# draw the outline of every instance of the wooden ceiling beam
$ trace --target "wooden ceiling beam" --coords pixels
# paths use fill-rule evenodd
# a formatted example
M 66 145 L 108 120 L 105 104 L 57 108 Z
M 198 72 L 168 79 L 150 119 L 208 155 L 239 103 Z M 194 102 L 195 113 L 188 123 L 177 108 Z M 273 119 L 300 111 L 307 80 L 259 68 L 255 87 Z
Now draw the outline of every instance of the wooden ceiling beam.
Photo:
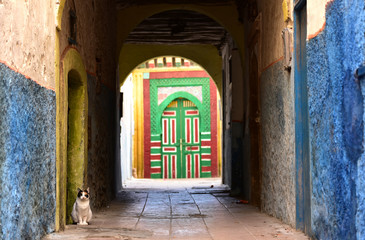
M 220 25 L 212 19 L 202 14 L 196 12 L 184 10 L 173 10 L 157 14 L 150 17 L 141 22 L 129 35 L 125 42 L 125 43 L 146 44 L 169 44 L 173 45 L 182 44 L 210 44 L 219 47 L 222 43 L 222 39 L 224 39 L 227 31 Z
M 118 10 L 119 10 L 134 6 L 138 6 L 150 4 L 192 4 L 210 6 L 212 5 L 217 6 L 222 5 L 226 5 L 229 3 L 235 3 L 235 1 L 233 0 L 206 0 L 202 1 L 192 0 L 116 0 L 116 5 Z

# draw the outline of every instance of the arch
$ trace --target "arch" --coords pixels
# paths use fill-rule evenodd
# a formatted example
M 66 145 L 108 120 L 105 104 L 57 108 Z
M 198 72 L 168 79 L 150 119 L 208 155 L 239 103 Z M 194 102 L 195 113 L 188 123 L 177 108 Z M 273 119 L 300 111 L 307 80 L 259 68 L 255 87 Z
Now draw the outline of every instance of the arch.
M 244 56 L 244 25 L 239 21 L 240 17 L 238 14 L 236 5 L 232 2 L 224 5 L 220 4 L 216 5 L 206 5 L 184 4 L 154 4 L 138 6 L 132 6 L 118 11 L 117 18 L 117 51 L 120 55 L 123 43 L 133 29 L 145 19 L 155 14 L 170 10 L 189 10 L 198 12 L 211 18 L 221 25 L 226 28 L 236 42 L 241 52 L 241 56 Z M 128 22 L 128 25 L 124 24 Z
M 57 14 L 56 15 L 56 19 L 55 24 L 56 22 L 56 28 L 59 30 L 61 30 L 61 24 L 63 12 L 66 1 L 67 0 L 60 0 L 58 6 L 56 10 Z
M 193 77 L 191 78 L 183 78 L 159 79 L 155 81 L 150 81 L 150 85 L 151 107 L 151 134 L 157 134 L 161 131 L 158 120 L 159 118 L 159 113 L 162 113 L 163 109 L 161 111 L 160 105 L 157 101 L 158 88 L 161 87 L 171 86 L 171 83 L 177 83 L 181 86 L 197 86 L 202 85 L 202 101 L 200 110 L 201 114 L 202 120 L 206 122 L 210 119 L 210 113 L 209 109 L 210 103 L 210 90 L 209 86 L 210 82 L 210 78 L 206 77 Z M 204 125 L 203 131 L 210 131 L 210 125 Z
M 119 54 L 119 70 L 120 82 L 122 83 L 128 74 L 134 67 L 129 66 L 137 64 L 151 58 L 163 55 L 177 55 L 191 59 L 205 68 L 215 82 L 220 93 L 222 95 L 221 78 L 222 80 L 221 70 L 221 57 L 217 49 L 212 46 L 198 45 L 172 45 L 140 45 L 128 46 L 134 44 L 124 44 L 124 42 L 132 30 L 145 19 L 155 14 L 170 10 L 189 10 L 198 12 L 210 17 L 225 28 L 231 35 L 237 44 L 241 58 L 242 69 L 244 69 L 244 48 L 245 50 L 244 28 L 243 24 L 239 20 L 240 18 L 238 14 L 236 5 L 232 2 L 224 5 L 205 5 L 183 4 L 156 4 L 137 6 L 132 6 L 118 11 L 117 19 L 117 54 Z M 147 58 L 140 58 L 145 54 L 150 54 Z M 211 55 L 212 60 L 205 56 L 206 54 Z M 215 53 L 212 55 L 213 49 L 215 49 Z M 210 46 L 212 49 L 207 51 Z M 220 60 L 215 60 L 219 58 Z M 131 61 L 131 63 L 126 62 Z
M 221 70 L 222 64 L 222 60 L 217 49 L 213 46 L 207 45 L 193 45 L 195 46 L 181 45 L 168 46 L 160 45 L 143 45 L 125 44 L 122 49 L 122 51 L 119 60 L 119 76 L 121 85 L 131 71 L 137 66 L 143 62 L 156 57 L 170 55 L 180 56 L 184 58 L 190 59 L 203 67 L 213 79 L 220 93 L 222 89 L 221 86 L 222 73 Z
M 194 103 L 200 112 L 201 112 L 202 108 L 202 104 L 196 97 L 189 93 L 183 91 L 179 91 L 179 92 L 174 93 L 167 97 L 160 105 L 157 112 L 158 114 L 158 122 L 161 122 L 162 114 L 163 112 L 170 103 L 174 100 L 181 97 L 186 99 Z M 161 131 L 161 129 L 158 130 Z
M 73 203 L 67 201 L 67 194 L 68 188 L 74 192 L 71 196 L 75 196 L 77 188 L 82 186 L 87 183 L 86 175 L 87 167 L 87 118 L 88 114 L 87 81 L 87 74 L 81 56 L 75 48 L 67 48 L 60 59 L 59 77 L 56 91 L 57 105 L 57 114 L 56 118 L 57 126 L 56 132 L 57 150 L 57 160 L 56 164 L 57 168 L 56 179 L 57 177 L 56 194 L 57 201 L 56 216 L 56 230 L 63 229 L 66 222 L 67 212 L 66 214 L 67 206 Z M 71 137 L 72 146 L 68 146 L 69 100 L 71 105 L 77 106 L 76 112 L 73 116 L 74 131 Z M 71 154 L 73 160 L 69 159 L 68 154 Z M 71 173 L 68 169 L 72 169 Z

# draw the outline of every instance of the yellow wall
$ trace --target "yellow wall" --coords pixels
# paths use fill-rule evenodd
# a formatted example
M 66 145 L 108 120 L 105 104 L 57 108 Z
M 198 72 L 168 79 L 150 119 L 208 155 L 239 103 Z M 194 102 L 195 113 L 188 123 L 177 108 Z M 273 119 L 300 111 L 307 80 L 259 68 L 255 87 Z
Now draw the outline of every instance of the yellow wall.
M 132 30 L 145 19 L 157 13 L 165 11 L 178 9 L 195 11 L 206 15 L 210 17 L 226 28 L 236 42 L 240 52 L 240 56 L 244 56 L 244 25 L 239 21 L 239 17 L 236 6 L 233 1 L 225 4 L 210 5 L 186 4 L 155 4 L 129 7 L 119 11 L 117 17 L 117 56 L 119 57 L 120 81 L 122 83 L 132 69 L 140 63 L 145 61 L 151 58 L 166 55 L 172 55 L 181 56 L 192 60 L 204 67 L 216 83 L 218 89 L 221 93 L 221 60 L 218 52 L 213 46 L 206 46 L 202 45 L 196 46 L 175 46 L 153 45 L 145 45 L 127 46 L 124 42 Z M 133 66 L 129 66 L 125 61 L 130 61 Z M 213 49 L 208 49 L 213 47 L 215 51 L 213 54 Z M 146 57 L 140 58 L 146 53 Z
M 55 230 L 57 231 L 63 228 L 66 221 L 66 215 L 67 167 L 67 142 L 68 100 L 68 73 L 72 70 L 77 73 L 82 83 L 82 88 L 80 105 L 82 106 L 83 110 L 81 118 L 81 126 L 79 126 L 80 135 L 79 156 L 81 162 L 75 167 L 75 171 L 84 173 L 87 169 L 87 118 L 88 114 L 87 93 L 87 74 L 80 55 L 75 49 L 70 48 L 62 58 L 60 64 L 60 74 L 57 79 L 56 92 L 57 109 L 56 122 L 57 122 L 56 135 L 57 142 L 56 151 L 57 158 L 56 165 L 56 175 L 57 179 L 56 192 L 57 203 L 56 214 L 56 223 Z M 86 184 L 86 179 L 82 178 L 87 174 L 77 174 L 74 179 L 78 184 L 81 182 Z
M 133 152 L 132 167 L 137 170 L 137 178 L 144 178 L 144 113 L 143 106 L 144 108 L 143 101 L 143 72 L 133 72 L 132 76 L 133 82 L 133 92 L 134 114 L 134 123 L 133 146 Z
M 221 98 L 218 91 L 217 92 L 217 114 L 217 151 L 218 157 L 217 155 L 218 167 L 218 172 L 219 176 L 222 176 L 222 122 L 221 118 L 222 114 L 221 112 L 222 108 L 221 103 Z
M 121 85 L 126 78 L 133 69 L 142 63 L 152 58 L 168 55 L 172 55 L 179 56 L 190 59 L 199 64 L 205 69 L 216 83 L 218 89 L 221 93 L 221 78 L 222 80 L 221 72 L 222 60 L 217 49 L 213 46 L 209 45 L 195 45 L 191 46 L 185 45 L 176 45 L 172 46 L 160 45 L 143 45 L 125 44 L 122 49 L 119 59 L 119 74 Z

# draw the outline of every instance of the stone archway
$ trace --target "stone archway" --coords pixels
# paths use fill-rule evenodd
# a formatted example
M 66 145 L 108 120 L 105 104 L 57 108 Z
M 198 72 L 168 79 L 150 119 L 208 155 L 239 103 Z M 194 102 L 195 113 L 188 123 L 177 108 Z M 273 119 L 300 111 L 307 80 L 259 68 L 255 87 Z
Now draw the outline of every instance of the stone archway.
M 209 5 L 205 6 L 190 4 L 144 4 L 138 7 L 133 6 L 122 9 L 118 11 L 118 24 L 124 27 L 117 27 L 117 51 L 119 58 L 119 72 L 120 82 L 122 83 L 129 72 L 141 62 L 151 58 L 166 55 L 175 55 L 184 57 L 192 60 L 204 67 L 216 83 L 220 93 L 222 93 L 222 88 L 221 83 L 222 75 L 221 71 L 222 63 L 221 53 L 219 47 L 208 44 L 179 44 L 175 45 L 163 44 L 136 44 L 124 43 L 128 39 L 128 35 L 140 24 L 146 19 L 152 16 L 173 10 L 180 11 L 194 12 L 211 19 L 215 25 L 220 26 L 228 32 L 234 40 L 240 53 L 241 59 L 243 59 L 245 46 L 244 45 L 245 41 L 243 33 L 243 23 L 239 21 L 240 17 L 234 4 L 229 4 L 225 6 L 213 6 Z M 129 22 L 128 26 L 125 26 L 124 22 Z M 244 69 L 244 64 L 242 60 L 242 66 Z

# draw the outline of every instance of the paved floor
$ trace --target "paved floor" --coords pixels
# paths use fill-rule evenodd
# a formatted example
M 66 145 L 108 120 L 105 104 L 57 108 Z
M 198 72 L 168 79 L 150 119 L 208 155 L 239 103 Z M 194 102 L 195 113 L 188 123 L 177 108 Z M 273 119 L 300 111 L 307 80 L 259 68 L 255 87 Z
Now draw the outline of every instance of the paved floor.
M 217 239 L 232 240 L 236 239 L 245 240 L 265 240 L 269 239 L 300 240 L 309 239 L 304 234 L 296 231 L 278 220 L 260 212 L 257 208 L 253 207 L 238 199 L 230 197 L 226 187 L 220 184 L 220 180 L 213 179 L 193 181 L 156 181 L 136 180 L 128 182 L 125 186 L 127 189 L 119 194 L 116 200 L 111 203 L 109 207 L 94 214 L 94 217 L 89 226 L 68 225 L 65 232 L 56 233 L 46 236 L 46 240 L 59 239 L 123 239 L 127 240 L 158 239 L 175 239 L 208 240 Z

